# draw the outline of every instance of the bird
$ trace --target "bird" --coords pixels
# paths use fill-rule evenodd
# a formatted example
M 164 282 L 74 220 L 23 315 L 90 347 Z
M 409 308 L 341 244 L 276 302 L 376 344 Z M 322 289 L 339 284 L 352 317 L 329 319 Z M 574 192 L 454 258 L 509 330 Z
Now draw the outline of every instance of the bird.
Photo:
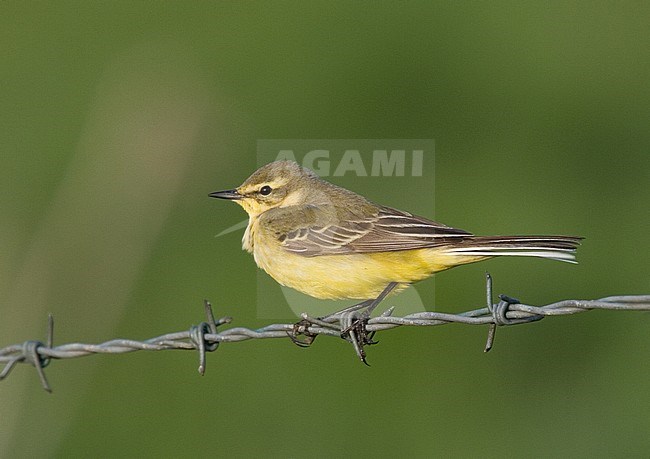
M 582 238 L 573 236 L 479 236 L 400 210 L 377 204 L 354 192 L 325 181 L 312 171 L 289 159 L 269 163 L 259 168 L 237 188 L 209 193 L 210 197 L 231 200 L 242 206 L 249 218 L 242 242 L 243 249 L 253 254 L 256 264 L 280 284 L 319 299 L 374 299 L 392 282 L 396 283 L 395 293 L 438 272 L 454 267 L 499 256 L 530 256 L 575 263 L 575 251 Z
M 256 264 L 280 284 L 319 299 L 352 299 L 364 301 L 351 308 L 366 308 L 364 315 L 366 319 L 381 300 L 441 271 L 499 256 L 530 256 L 575 263 L 575 253 L 582 237 L 557 235 L 480 236 L 400 210 L 375 203 L 352 191 L 324 180 L 314 172 L 290 160 L 280 160 L 261 166 L 237 188 L 209 193 L 209 197 L 235 201 L 245 210 L 249 218 L 242 240 L 243 249 L 253 254 Z

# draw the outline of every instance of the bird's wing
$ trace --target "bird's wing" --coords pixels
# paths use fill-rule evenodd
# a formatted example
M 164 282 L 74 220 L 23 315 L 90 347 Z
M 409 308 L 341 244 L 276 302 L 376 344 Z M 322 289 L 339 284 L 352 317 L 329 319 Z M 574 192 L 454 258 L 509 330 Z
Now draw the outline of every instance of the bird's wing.
M 280 236 L 281 244 L 285 250 L 300 255 L 309 257 L 314 256 L 353 253 L 367 253 L 427 248 L 447 244 L 452 240 L 472 234 L 465 231 L 449 227 L 409 213 L 386 207 L 381 207 L 372 215 L 362 217 L 348 213 L 337 212 L 335 219 L 330 215 L 326 224 L 318 221 L 310 222 L 300 228 L 291 230 Z

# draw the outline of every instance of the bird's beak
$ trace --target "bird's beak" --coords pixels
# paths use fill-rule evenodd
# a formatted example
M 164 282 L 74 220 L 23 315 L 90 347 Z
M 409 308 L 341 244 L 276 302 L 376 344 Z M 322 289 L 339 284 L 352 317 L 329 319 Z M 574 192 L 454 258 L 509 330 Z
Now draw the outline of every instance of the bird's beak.
M 233 190 L 228 190 L 213 192 L 209 194 L 209 197 L 216 198 L 232 200 L 239 200 L 243 198 L 243 196 L 235 189 L 231 189 Z

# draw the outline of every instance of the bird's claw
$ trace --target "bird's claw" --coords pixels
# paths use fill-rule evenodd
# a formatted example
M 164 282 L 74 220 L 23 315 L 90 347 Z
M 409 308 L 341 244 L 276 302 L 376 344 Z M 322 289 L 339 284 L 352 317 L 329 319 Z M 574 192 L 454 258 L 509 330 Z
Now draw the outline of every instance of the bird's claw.
M 291 331 L 287 333 L 291 341 L 298 346 L 304 348 L 310 347 L 316 339 L 317 335 L 309 331 L 309 328 L 312 324 L 307 320 L 304 319 L 294 324 Z M 302 340 L 297 337 L 301 335 L 306 337 Z
M 354 319 L 341 330 L 341 337 L 352 343 L 356 353 L 360 360 L 365 364 L 369 366 L 366 360 L 366 354 L 363 346 L 376 344 L 379 342 L 372 340 L 376 332 L 368 332 L 367 325 L 369 318 L 365 314 L 361 317 Z

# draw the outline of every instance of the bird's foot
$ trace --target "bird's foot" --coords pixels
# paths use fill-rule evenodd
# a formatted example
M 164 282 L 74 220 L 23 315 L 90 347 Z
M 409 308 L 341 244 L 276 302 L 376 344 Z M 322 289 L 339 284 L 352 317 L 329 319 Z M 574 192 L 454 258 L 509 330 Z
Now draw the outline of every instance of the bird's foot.
M 309 331 L 309 327 L 313 324 L 308 320 L 304 319 L 294 324 L 291 331 L 286 333 L 293 343 L 300 347 L 306 348 L 311 346 L 316 339 L 317 335 Z M 297 338 L 302 335 L 304 339 Z
M 367 327 L 368 322 L 373 311 L 378 305 L 399 283 L 394 282 L 390 282 L 377 298 L 371 300 L 367 300 L 343 311 L 339 318 L 341 326 L 341 337 L 349 341 L 353 344 L 356 354 L 364 364 L 368 365 L 364 346 L 369 345 L 378 344 L 373 339 L 376 331 L 368 332 Z M 360 309 L 364 310 L 360 314 L 356 311 Z
M 351 342 L 359 359 L 365 364 L 369 366 L 366 360 L 365 346 L 377 344 L 379 342 L 373 340 L 376 331 L 368 332 L 367 326 L 370 314 L 364 313 L 360 315 L 351 314 L 348 316 L 341 317 L 341 338 Z

